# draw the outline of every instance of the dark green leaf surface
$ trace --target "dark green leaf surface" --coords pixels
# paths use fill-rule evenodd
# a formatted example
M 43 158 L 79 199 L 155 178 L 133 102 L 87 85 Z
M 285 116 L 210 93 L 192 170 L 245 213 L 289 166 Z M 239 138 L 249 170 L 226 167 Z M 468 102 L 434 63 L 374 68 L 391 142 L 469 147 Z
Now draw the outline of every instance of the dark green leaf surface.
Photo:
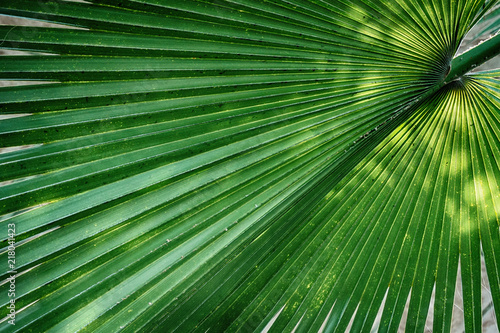
M 461 271 L 466 332 L 481 331 L 481 252 L 484 256 L 497 322 L 500 317 L 500 86 L 498 70 L 462 76 L 475 65 L 498 54 L 499 35 L 458 58 L 453 58 L 464 35 L 488 13 L 499 1 L 364 0 L 348 1 L 161 0 L 27 1 L 0 1 L 0 13 L 68 25 L 68 29 L 0 25 L 1 48 L 28 51 L 33 54 L 3 56 L 0 62 L 0 79 L 44 81 L 48 84 L 0 88 L 0 146 L 10 150 L 0 154 L 0 216 L 2 248 L 0 263 L 8 263 L 7 225 L 16 224 L 16 326 L 7 324 L 8 269 L 2 270 L 0 331 L 106 332 L 123 331 L 213 332 L 228 331 L 316 332 L 321 331 L 397 332 L 408 299 L 407 332 L 423 332 L 435 289 L 433 331 L 450 331 L 457 270 Z

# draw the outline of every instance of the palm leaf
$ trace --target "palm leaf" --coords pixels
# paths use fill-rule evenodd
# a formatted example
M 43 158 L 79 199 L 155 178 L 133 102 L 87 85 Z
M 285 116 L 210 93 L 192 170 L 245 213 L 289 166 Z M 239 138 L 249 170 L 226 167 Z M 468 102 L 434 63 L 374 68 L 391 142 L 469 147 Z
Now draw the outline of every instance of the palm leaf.
M 15 228 L 15 264 L 4 271 L 0 297 L 4 319 L 2 331 L 248 331 L 371 331 L 397 331 L 408 299 L 407 331 L 423 331 L 435 288 L 434 331 L 450 331 L 457 274 L 460 267 L 463 290 L 465 330 L 472 333 L 482 329 L 481 258 L 483 252 L 496 318 L 500 319 L 499 217 L 500 211 L 500 73 L 496 70 L 466 75 L 467 71 L 499 53 L 500 34 L 454 59 L 461 40 L 477 22 L 492 22 L 498 1 L 363 0 L 351 1 L 294 0 L 282 1 L 171 1 L 162 0 L 26 1 L 0 1 L 1 13 L 60 24 L 69 27 L 0 26 L 1 47 L 30 53 L 1 57 L 0 78 L 7 80 L 39 80 L 46 84 L 0 88 L 0 145 L 8 150 L 0 155 L 0 222 L 3 226 L 1 262 L 9 263 L 9 229 Z M 15 326 L 10 325 L 8 303 L 15 298 Z M 8 296 L 9 277 L 15 275 L 15 297 Z

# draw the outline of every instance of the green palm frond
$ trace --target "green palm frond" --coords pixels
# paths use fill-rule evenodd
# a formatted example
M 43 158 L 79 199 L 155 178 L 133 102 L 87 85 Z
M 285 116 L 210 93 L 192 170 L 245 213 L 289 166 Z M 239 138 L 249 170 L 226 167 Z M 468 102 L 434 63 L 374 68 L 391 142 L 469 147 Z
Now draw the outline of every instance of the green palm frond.
M 343 332 L 397 331 L 409 300 L 405 331 L 423 331 L 433 301 L 433 332 L 450 332 L 458 271 L 462 282 L 466 333 L 482 330 L 481 279 L 489 280 L 496 319 L 500 321 L 500 70 L 466 73 L 500 52 L 500 34 L 456 57 L 463 37 L 480 21 L 480 35 L 498 30 L 498 1 L 460 0 L 358 0 L 354 1 L 294 0 L 281 1 L 229 0 L 97 0 L 82 2 L 56 0 L 0 1 L 0 13 L 59 24 L 67 27 L 0 26 L 1 48 L 28 52 L 0 58 L 0 80 L 39 81 L 45 83 L 0 88 L 0 147 L 0 206 L 2 279 L 0 301 L 2 316 L 0 331 L 107 332 L 119 331 L 218 332 L 222 331 Z M 14 327 L 8 306 L 14 299 L 16 311 Z M 9 296 L 10 276 L 15 276 L 15 296 Z M 11 251 L 15 238 L 15 265 L 8 267 Z M 488 276 L 481 274 L 481 256 Z

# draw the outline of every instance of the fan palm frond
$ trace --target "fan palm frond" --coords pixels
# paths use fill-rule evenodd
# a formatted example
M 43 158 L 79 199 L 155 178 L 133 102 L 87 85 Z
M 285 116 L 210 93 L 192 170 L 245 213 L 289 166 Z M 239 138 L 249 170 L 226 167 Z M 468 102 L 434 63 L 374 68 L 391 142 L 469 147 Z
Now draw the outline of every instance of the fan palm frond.
M 498 1 L 364 0 L 349 1 L 297 0 L 276 1 L 234 0 L 97 0 L 82 2 L 60 0 L 0 1 L 0 13 L 59 24 L 67 27 L 0 26 L 1 47 L 29 53 L 1 56 L 0 80 L 39 80 L 42 84 L 0 88 L 0 146 L 8 149 L 0 155 L 0 215 L 3 271 L 0 298 L 4 318 L 1 331 L 173 331 L 177 332 L 262 331 L 397 331 L 408 299 L 407 332 L 423 331 L 432 301 L 434 332 L 450 331 L 457 273 L 461 269 L 466 333 L 481 331 L 481 255 L 485 263 L 497 321 L 500 317 L 500 71 L 468 72 L 500 52 L 500 34 L 456 57 L 462 39 L 479 21 L 483 25 L 477 36 L 498 30 Z M 7 307 L 15 303 L 15 316 Z M 15 296 L 7 292 L 15 285 Z

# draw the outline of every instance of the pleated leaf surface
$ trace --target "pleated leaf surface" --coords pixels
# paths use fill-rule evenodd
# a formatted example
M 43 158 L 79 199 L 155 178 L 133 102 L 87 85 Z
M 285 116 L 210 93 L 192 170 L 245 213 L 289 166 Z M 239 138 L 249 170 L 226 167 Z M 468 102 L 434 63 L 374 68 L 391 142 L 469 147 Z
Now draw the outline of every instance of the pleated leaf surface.
M 364 0 L 346 1 L 300 0 L 274 1 L 237 0 L 195 1 L 142 0 L 40 1 L 0 1 L 0 13 L 59 24 L 53 27 L 0 25 L 1 47 L 25 53 L 0 57 L 0 79 L 44 83 L 0 88 L 0 205 L 2 282 L 0 296 L 2 331 L 40 332 L 189 331 L 346 331 L 397 331 L 408 299 L 407 331 L 423 332 L 432 301 L 434 331 L 450 331 L 458 267 L 461 272 L 466 333 L 481 330 L 481 255 L 485 263 L 496 319 L 500 318 L 500 237 L 500 94 L 499 70 L 476 73 L 445 82 L 461 40 L 484 15 L 493 23 L 498 1 Z M 9 276 L 15 275 L 16 326 L 8 325 Z M 15 226 L 15 274 L 8 267 L 8 228 Z M 493 46 L 487 57 L 499 53 Z M 497 29 L 491 22 L 488 31 Z

